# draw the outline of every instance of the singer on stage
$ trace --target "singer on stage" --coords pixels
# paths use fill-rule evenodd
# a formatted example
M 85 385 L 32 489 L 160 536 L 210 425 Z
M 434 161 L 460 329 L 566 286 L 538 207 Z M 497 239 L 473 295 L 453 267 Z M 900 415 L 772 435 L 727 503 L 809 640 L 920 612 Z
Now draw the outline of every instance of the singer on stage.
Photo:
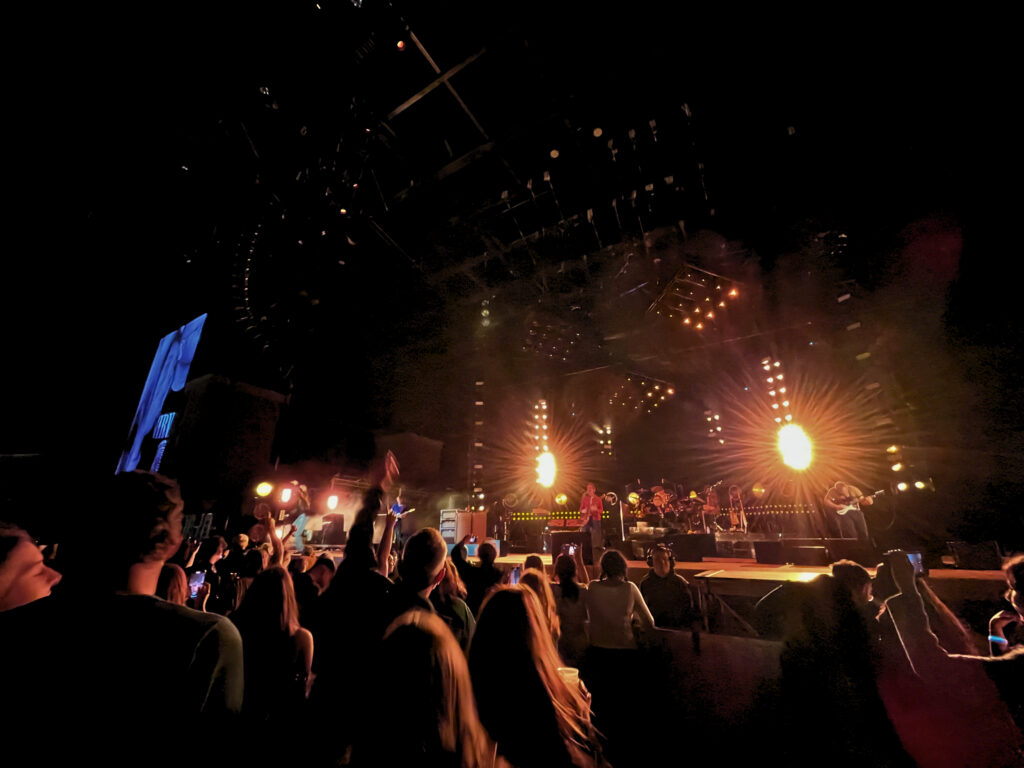
M 604 540 L 602 532 L 601 518 L 603 511 L 603 500 L 597 495 L 594 483 L 588 483 L 585 494 L 581 498 L 579 509 L 579 513 L 582 524 L 581 531 L 590 530 L 592 548 L 595 558 L 599 557 L 600 553 L 603 549 Z

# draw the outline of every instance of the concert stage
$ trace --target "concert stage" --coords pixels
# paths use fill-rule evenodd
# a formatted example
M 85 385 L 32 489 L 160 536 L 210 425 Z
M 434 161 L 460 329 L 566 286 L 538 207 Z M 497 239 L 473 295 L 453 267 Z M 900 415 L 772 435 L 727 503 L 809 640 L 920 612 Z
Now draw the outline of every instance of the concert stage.
M 795 581 L 805 582 L 831 571 L 828 565 L 760 564 L 750 558 L 705 557 L 700 561 L 676 562 L 675 571 L 691 584 L 704 612 L 706 630 L 757 637 L 759 633 L 753 628 L 753 608 L 759 600 L 782 584 Z M 975 634 L 982 635 L 986 631 L 988 618 L 1004 606 L 1002 596 L 1006 588 L 1005 579 L 1001 571 L 993 570 L 980 571 L 951 568 L 933 569 L 929 571 L 927 582 L 936 594 Z M 651 569 L 644 560 L 627 559 L 629 581 L 639 584 Z M 523 564 L 527 554 L 510 554 L 496 559 L 496 566 L 507 571 Z M 540 554 L 548 575 L 553 577 L 552 555 Z M 589 578 L 595 579 L 600 577 L 599 565 L 587 566 Z M 873 564 L 867 569 L 874 576 Z

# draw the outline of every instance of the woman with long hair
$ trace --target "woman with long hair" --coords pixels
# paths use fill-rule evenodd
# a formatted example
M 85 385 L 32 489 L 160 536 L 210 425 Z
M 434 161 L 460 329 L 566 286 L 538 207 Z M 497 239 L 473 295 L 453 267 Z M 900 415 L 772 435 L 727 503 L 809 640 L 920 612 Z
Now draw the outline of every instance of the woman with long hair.
M 284 566 L 270 567 L 256 575 L 241 604 L 230 617 L 239 629 L 243 642 L 245 669 L 245 684 L 243 712 L 250 720 L 258 723 L 275 719 L 279 715 L 293 719 L 297 707 L 303 704 L 312 681 L 313 639 L 311 632 L 299 626 L 298 610 L 291 578 Z
M 169 563 L 165 563 L 162 568 L 157 583 L 156 596 L 178 605 L 186 606 L 189 596 L 189 590 L 185 572 L 181 566 Z
M 483 602 L 469 655 L 469 666 L 481 721 L 496 744 L 498 756 L 517 768 L 536 766 L 592 766 L 600 764 L 601 748 L 590 720 L 589 704 L 582 687 L 567 682 L 559 672 L 561 662 L 551 638 L 540 603 L 532 589 L 520 584 L 498 586 Z M 501 684 L 495 680 L 495 670 L 500 670 Z
M 442 619 L 423 610 L 411 610 L 401 615 L 390 625 L 378 650 L 374 685 L 368 689 L 363 712 L 366 716 L 357 731 L 351 757 L 352 766 L 407 765 L 449 766 L 453 768 L 490 768 L 494 763 L 494 747 L 479 719 L 466 658 Z M 396 705 L 400 711 L 392 718 Z
M 589 643 L 587 609 L 583 593 L 587 590 L 586 570 L 578 553 L 575 559 L 567 554 L 560 554 L 555 561 L 555 575 L 557 582 L 551 586 L 559 621 L 560 631 L 558 642 L 558 650 L 561 657 L 567 665 L 577 667 L 581 665 Z M 583 575 L 583 583 L 579 581 L 577 575 L 581 571 Z
M 538 599 L 555 647 L 558 647 L 561 632 L 557 607 L 550 583 L 543 571 L 533 568 L 524 570 L 519 582 L 533 589 Z
M 476 625 L 476 620 L 466 602 L 467 590 L 459 575 L 451 558 L 445 560 L 445 577 L 430 594 L 430 600 L 438 614 L 449 627 L 463 651 L 467 651 Z

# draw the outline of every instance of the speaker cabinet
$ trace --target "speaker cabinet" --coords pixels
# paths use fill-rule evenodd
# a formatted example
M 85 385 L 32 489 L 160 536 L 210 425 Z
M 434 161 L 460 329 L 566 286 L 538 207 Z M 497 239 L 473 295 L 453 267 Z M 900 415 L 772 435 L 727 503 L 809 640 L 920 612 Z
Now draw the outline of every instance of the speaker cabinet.
M 784 554 L 784 542 L 776 540 L 774 541 L 754 541 L 755 560 L 759 564 L 776 564 L 780 565 L 785 563 Z
M 1000 570 L 1002 566 L 1002 558 L 997 541 L 989 541 L 977 543 L 971 543 L 959 541 L 951 541 L 946 543 L 953 554 L 955 568 L 974 570 Z
M 669 534 L 662 541 L 671 548 L 677 562 L 701 562 L 705 556 L 713 558 L 716 554 L 716 544 L 714 534 Z

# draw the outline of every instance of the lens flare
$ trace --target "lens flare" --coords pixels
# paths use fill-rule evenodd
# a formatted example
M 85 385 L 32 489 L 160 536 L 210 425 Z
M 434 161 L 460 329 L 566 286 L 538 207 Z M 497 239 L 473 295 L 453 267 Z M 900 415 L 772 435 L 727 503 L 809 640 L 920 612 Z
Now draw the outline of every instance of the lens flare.
M 537 475 L 537 482 L 544 487 L 551 487 L 554 482 L 556 471 L 556 464 L 554 455 L 549 452 L 543 452 L 537 459 L 537 465 L 536 469 Z
M 812 458 L 812 448 L 810 439 L 799 425 L 793 424 L 788 424 L 779 430 L 778 437 L 778 448 L 782 454 L 784 463 L 794 469 L 803 470 L 810 466 Z

